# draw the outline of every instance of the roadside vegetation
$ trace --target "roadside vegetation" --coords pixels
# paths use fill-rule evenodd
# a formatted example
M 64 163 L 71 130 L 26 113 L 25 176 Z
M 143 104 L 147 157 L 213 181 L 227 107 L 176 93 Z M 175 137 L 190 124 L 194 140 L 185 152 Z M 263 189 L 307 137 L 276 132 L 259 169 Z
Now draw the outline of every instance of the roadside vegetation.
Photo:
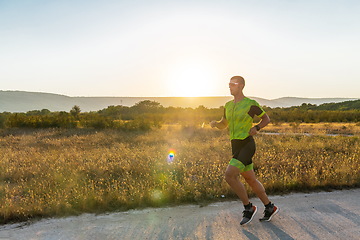
M 104 109 L 94 112 L 81 112 L 80 106 L 75 106 L 68 112 L 52 112 L 46 109 L 29 111 L 25 113 L 10 113 L 6 112 L 0 113 L 0 128 L 54 128 L 69 129 L 80 128 L 101 129 L 136 130 L 148 130 L 156 128 L 160 128 L 163 124 L 178 124 L 191 126 L 201 124 L 212 120 L 221 118 L 224 111 L 223 107 L 209 109 L 203 106 L 197 108 L 165 107 L 154 101 L 144 100 L 130 107 L 120 105 L 116 106 L 110 106 Z M 305 123 L 335 122 L 354 123 L 360 123 L 360 100 L 341 103 L 325 104 L 319 106 L 308 104 L 304 104 L 300 106 L 287 108 L 274 108 L 264 107 L 266 111 L 271 117 L 272 122 L 276 124 L 287 123 L 292 123 L 296 124 Z
M 0 223 L 23 221 L 40 217 L 55 217 L 81 214 L 85 212 L 98 213 L 136 208 L 191 203 L 202 203 L 236 198 L 224 179 L 223 174 L 230 157 L 231 151 L 227 131 L 208 128 L 207 121 L 221 118 L 223 109 L 208 109 L 201 107 L 194 109 L 166 108 L 167 112 L 159 113 L 165 109 L 153 102 L 145 102 L 137 105 L 138 114 L 134 113 L 136 108 L 125 108 L 130 112 L 121 114 L 116 110 L 122 107 L 111 107 L 95 113 L 81 113 L 80 109 L 73 108 L 69 113 L 52 113 L 47 111 L 31 113 L 5 113 L 1 114 L 4 125 L 0 132 Z M 265 186 L 269 194 L 278 194 L 301 191 L 340 189 L 350 187 L 360 187 L 360 140 L 360 124 L 356 122 L 318 123 L 284 122 L 278 121 L 271 124 L 256 136 L 257 152 L 254 158 L 256 173 Z M 14 122 L 23 123 L 38 116 L 46 116 L 53 120 L 62 115 L 64 125 L 44 127 L 13 125 L 9 124 Z M 89 124 L 98 117 L 109 120 L 107 125 L 100 127 Z M 273 133 L 293 133 L 291 134 L 268 134 Z M 174 157 L 169 159 L 170 151 Z M 19 116 L 24 117 L 21 122 Z

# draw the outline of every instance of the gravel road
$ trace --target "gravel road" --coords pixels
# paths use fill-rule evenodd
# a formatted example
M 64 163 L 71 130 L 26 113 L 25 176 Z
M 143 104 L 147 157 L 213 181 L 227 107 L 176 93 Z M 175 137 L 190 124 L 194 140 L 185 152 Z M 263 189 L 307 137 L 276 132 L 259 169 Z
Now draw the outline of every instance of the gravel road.
M 258 219 L 262 216 L 263 207 L 258 199 L 252 199 L 253 203 L 258 206 L 259 210 L 253 221 L 249 225 L 243 226 L 238 225 L 242 215 L 242 207 L 239 201 L 220 202 L 201 207 L 194 205 L 189 205 L 167 208 L 152 208 L 140 210 L 134 210 L 100 215 L 86 214 L 80 216 L 56 219 L 45 219 L 32 223 L 13 224 L 0 226 L 0 239 L 20 240 L 25 239 L 68 240 L 75 239 L 84 240 L 129 239 L 133 240 L 140 239 L 231 239 L 279 239 L 283 240 L 290 239 L 360 239 L 360 189 L 312 193 L 307 194 L 299 193 L 282 196 L 271 196 L 271 200 L 280 207 L 280 211 L 271 222 L 259 222 Z

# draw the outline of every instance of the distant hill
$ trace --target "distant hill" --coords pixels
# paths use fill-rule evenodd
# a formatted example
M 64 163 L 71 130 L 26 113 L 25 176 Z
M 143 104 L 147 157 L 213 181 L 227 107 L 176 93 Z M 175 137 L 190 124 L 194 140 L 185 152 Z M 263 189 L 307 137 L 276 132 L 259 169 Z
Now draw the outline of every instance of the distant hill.
M 352 109 L 360 110 L 360 100 L 355 100 L 353 101 L 348 101 L 337 103 L 329 103 L 321 104 L 320 106 L 316 107 L 316 109 L 321 110 L 354 110 Z
M 307 98 L 287 97 L 282 97 L 284 98 L 273 99 L 275 100 L 270 100 L 272 105 L 269 105 L 263 104 L 270 107 L 286 107 L 299 106 L 303 104 L 304 103 L 318 105 L 318 106 L 327 103 L 339 103 L 347 101 L 359 100 L 360 99 L 352 98 Z
M 33 110 L 38 110 L 47 109 L 51 111 L 69 111 L 74 105 L 78 105 L 83 112 L 96 111 L 106 108 L 112 105 L 132 106 L 136 103 L 145 100 L 149 100 L 159 102 L 162 106 L 167 107 L 171 106 L 176 107 L 188 107 L 195 108 L 201 105 L 210 108 L 217 108 L 224 105 L 228 101 L 232 99 L 232 96 L 216 97 L 134 97 L 71 97 L 63 95 L 47 93 L 16 91 L 0 91 L 0 112 L 25 112 Z M 288 97 L 270 100 L 256 97 L 250 97 L 256 100 L 262 105 L 265 105 L 273 108 L 276 107 L 283 107 L 298 106 L 303 103 L 307 103 L 319 105 L 325 103 L 335 103 L 353 100 L 357 100 L 359 99 L 347 98 L 302 98 Z

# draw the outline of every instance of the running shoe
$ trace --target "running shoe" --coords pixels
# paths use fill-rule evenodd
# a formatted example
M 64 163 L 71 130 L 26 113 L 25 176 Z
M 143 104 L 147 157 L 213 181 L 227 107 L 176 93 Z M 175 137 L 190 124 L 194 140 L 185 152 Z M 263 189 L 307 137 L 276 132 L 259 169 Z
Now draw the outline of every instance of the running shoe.
M 267 208 L 265 208 L 264 213 L 264 217 L 259 219 L 261 221 L 267 221 L 269 222 L 272 218 L 273 216 L 279 212 L 279 208 L 273 204 L 271 204 L 271 206 Z
M 248 209 L 245 209 L 243 212 L 243 218 L 241 222 L 240 221 L 240 225 L 245 225 L 251 222 L 257 211 L 257 207 L 253 205 Z

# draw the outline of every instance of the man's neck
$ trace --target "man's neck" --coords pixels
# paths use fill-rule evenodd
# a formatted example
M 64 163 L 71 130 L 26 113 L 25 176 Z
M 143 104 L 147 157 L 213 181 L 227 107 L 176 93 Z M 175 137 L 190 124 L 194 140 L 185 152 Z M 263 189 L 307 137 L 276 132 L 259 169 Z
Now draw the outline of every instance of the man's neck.
M 234 95 L 234 101 L 235 103 L 239 102 L 245 98 L 245 96 L 242 92 L 236 95 Z

